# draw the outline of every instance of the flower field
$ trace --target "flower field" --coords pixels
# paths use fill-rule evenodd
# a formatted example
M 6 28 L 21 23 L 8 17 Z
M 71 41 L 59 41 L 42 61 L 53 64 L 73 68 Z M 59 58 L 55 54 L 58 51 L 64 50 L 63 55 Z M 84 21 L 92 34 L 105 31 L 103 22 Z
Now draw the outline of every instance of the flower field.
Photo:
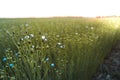
M 118 32 L 120 31 L 119 27 L 120 25 L 118 19 L 111 19 L 83 18 L 36 18 L 30 19 L 0 19 L 0 80 L 90 80 L 96 71 L 98 67 L 103 61 L 104 57 L 108 54 L 118 38 L 120 33 Z

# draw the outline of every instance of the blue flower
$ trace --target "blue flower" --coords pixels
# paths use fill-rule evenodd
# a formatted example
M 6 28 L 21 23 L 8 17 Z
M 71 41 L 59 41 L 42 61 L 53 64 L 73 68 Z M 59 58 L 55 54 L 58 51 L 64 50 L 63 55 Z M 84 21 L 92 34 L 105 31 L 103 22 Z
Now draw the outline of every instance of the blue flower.
M 52 62 L 51 67 L 54 67 L 56 65 L 53 63 Z
M 15 65 L 11 63 L 10 65 L 9 63 L 9 67 L 11 67 L 11 68 Z
M 4 62 L 8 61 L 7 60 L 7 58 L 5 57 L 1 60 Z

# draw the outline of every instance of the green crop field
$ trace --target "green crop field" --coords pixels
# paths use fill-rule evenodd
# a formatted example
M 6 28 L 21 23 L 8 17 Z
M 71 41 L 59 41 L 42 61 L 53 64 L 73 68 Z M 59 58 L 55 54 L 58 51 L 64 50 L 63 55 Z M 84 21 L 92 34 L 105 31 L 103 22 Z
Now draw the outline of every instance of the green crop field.
M 0 80 L 90 80 L 95 73 L 98 67 L 103 61 L 104 57 L 109 53 L 112 47 L 116 42 L 119 37 L 119 30 L 120 32 L 119 25 L 120 19 L 108 18 L 99 18 L 101 19 L 93 18 L 76 18 L 72 17 L 74 18 L 43 18 L 37 19 L 39 18 L 19 19 L 0 19 Z

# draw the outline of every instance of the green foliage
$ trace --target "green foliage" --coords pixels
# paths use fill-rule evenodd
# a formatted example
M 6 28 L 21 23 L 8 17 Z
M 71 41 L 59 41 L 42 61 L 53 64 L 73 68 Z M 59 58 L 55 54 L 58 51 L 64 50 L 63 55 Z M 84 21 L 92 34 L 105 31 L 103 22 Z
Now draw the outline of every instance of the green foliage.
M 104 19 L 100 20 L 96 19 L 76 18 L 49 18 L 47 19 L 0 19 L 0 59 L 1 57 L 0 64 L 0 80 L 90 80 L 90 79 L 95 72 L 100 63 L 101 63 L 116 41 L 119 33 L 118 34 L 118 29 L 114 27 L 116 24 Z

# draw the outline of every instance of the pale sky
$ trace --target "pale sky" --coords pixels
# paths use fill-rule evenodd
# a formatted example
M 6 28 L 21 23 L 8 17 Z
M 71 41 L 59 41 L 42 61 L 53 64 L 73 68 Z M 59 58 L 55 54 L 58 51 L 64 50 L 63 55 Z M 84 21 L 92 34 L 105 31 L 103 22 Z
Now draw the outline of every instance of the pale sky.
M 8 18 L 16 17 L 44 17 L 61 16 L 79 16 L 92 17 L 96 16 L 111 15 L 120 15 L 120 0 L 0 0 L 0 17 L 10 17 Z

